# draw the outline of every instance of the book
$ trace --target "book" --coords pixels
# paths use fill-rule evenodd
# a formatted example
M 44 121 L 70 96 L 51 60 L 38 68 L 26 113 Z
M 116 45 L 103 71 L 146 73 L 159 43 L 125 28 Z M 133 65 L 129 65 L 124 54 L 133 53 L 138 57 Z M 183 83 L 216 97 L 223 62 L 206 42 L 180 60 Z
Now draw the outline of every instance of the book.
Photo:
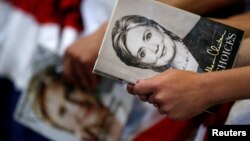
M 37 52 L 32 61 L 32 70 L 26 86 L 21 91 L 21 95 L 18 101 L 15 111 L 14 119 L 23 125 L 51 140 L 66 141 L 97 140 L 103 140 L 116 141 L 120 139 L 132 109 L 133 109 L 134 97 L 130 95 L 128 95 L 123 83 L 112 81 L 113 80 L 103 78 L 96 89 L 89 91 L 82 89 L 67 82 L 62 74 L 63 70 L 61 58 L 57 57 L 56 55 L 45 49 L 38 47 Z
M 93 72 L 100 75 L 132 83 L 136 83 L 136 80 L 151 77 L 166 70 L 171 68 L 199 72 L 205 72 L 218 71 L 232 68 L 237 57 L 241 42 L 244 36 L 244 31 L 233 27 L 216 22 L 204 17 L 152 0 L 117 0 L 116 4 L 111 17 L 94 67 Z

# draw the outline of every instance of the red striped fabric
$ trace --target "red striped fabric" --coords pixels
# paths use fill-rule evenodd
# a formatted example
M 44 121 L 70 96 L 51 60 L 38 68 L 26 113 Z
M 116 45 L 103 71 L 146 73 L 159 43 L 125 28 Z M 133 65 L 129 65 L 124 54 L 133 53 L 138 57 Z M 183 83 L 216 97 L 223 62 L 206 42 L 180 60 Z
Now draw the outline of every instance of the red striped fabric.
M 194 118 L 187 120 L 182 121 L 178 121 L 172 120 L 166 117 L 164 119 L 145 131 L 137 135 L 134 141 L 184 141 L 191 137 L 190 136 L 197 128 L 202 122 L 206 127 L 210 125 L 223 125 L 226 119 L 232 104 L 230 103 L 224 103 L 226 104 L 219 105 L 212 108 L 212 112 L 215 114 L 211 114 L 205 113 L 200 115 Z M 204 141 L 207 141 L 207 134 L 206 132 L 204 139 Z
M 78 30 L 78 31 L 82 31 L 83 29 L 83 23 L 81 19 L 82 19 L 80 11 L 80 6 L 81 0 L 10 0 L 13 5 L 14 6 L 27 13 L 31 15 L 41 24 L 51 23 L 55 23 L 59 24 L 62 28 L 66 26 L 70 26 Z

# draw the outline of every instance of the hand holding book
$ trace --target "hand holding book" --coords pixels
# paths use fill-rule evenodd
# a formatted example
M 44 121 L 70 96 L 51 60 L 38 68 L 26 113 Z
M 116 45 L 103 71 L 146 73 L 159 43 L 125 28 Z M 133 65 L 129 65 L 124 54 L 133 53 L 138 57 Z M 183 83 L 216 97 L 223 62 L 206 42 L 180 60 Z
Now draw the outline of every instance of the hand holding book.
M 193 116 L 200 113 L 210 106 L 215 104 L 207 102 L 208 98 L 204 96 L 200 89 L 206 86 L 201 82 L 207 80 L 206 73 L 198 74 L 194 72 L 208 72 L 224 70 L 232 68 L 236 59 L 240 45 L 244 35 L 244 31 L 199 16 L 176 8 L 153 1 L 142 0 L 132 1 L 118 0 L 103 41 L 94 69 L 94 73 L 128 82 L 134 84 L 133 93 L 142 97 L 149 97 L 148 101 L 158 106 L 160 113 L 172 113 L 170 117 L 179 119 Z M 154 9 L 154 12 L 147 10 L 144 7 Z M 209 95 L 209 91 L 206 91 L 205 94 Z
M 248 74 L 250 73 L 250 67 L 244 67 L 228 70 L 209 73 L 196 73 L 187 71 L 183 71 L 174 69 L 168 70 L 152 78 L 141 80 L 133 86 L 134 85 L 128 85 L 128 91 L 135 95 L 142 96 L 149 96 L 147 102 L 158 105 L 158 111 L 163 114 L 166 114 L 169 118 L 178 119 L 184 119 L 192 117 L 197 115 L 201 113 L 210 107 L 222 103 L 235 101 L 237 100 L 250 98 L 248 85 L 250 82 L 250 78 Z

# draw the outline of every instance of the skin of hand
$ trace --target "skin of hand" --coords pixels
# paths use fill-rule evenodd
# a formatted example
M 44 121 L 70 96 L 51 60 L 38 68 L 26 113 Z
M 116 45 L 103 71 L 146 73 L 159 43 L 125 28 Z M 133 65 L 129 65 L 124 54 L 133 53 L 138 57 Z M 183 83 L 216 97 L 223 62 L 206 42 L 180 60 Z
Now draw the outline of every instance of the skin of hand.
M 240 67 L 240 68 L 216 72 L 204 73 L 197 73 L 186 71 L 177 70 L 171 69 L 164 72 L 152 78 L 143 80 L 139 80 L 135 85 L 131 84 L 127 84 L 127 91 L 132 94 L 137 95 L 142 101 L 151 103 L 158 109 L 160 113 L 165 114 L 169 117 L 175 119 L 183 119 L 191 117 L 197 115 L 213 105 L 247 98 L 250 98 L 250 86 L 249 88 L 250 80 L 250 54 L 250 38 L 245 38 L 242 43 L 234 67 Z
M 222 71 L 206 73 L 198 73 L 187 71 L 172 69 L 170 69 L 152 78 L 147 79 L 143 80 L 139 80 L 135 85 L 129 84 L 127 88 L 128 92 L 138 96 L 142 99 L 157 106 L 159 113 L 164 114 L 172 119 L 181 120 L 193 117 L 201 113 L 210 107 L 214 105 L 232 101 L 250 98 L 250 86 L 249 88 L 250 80 L 250 66 L 238 68 Z
M 105 23 L 94 33 L 86 37 L 80 38 L 67 49 L 66 52 L 64 59 L 64 74 L 65 78 L 69 80 L 71 82 L 86 89 L 90 89 L 95 87 L 98 83 L 98 77 L 92 73 L 93 68 L 100 48 L 103 37 L 106 29 L 107 23 Z
M 132 93 L 139 96 L 141 100 L 146 101 L 153 104 L 157 107 L 160 114 L 166 114 L 169 118 L 176 119 L 185 119 L 197 115 L 202 112 L 210 106 L 206 98 L 207 92 L 204 90 L 205 84 L 201 82 L 202 80 L 199 74 L 193 72 L 187 71 L 183 71 L 172 69 L 170 69 L 152 78 L 143 80 L 139 80 L 134 86 L 129 84 L 127 88 L 129 93 Z

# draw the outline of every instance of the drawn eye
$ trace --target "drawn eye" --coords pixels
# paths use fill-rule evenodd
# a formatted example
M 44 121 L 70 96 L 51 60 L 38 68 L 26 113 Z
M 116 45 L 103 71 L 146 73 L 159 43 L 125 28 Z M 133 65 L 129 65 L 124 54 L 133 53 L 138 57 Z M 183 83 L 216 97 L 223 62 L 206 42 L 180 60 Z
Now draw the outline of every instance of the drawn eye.
M 141 50 L 139 53 L 139 58 L 144 58 L 146 54 L 145 50 Z
M 150 39 L 152 36 L 151 32 L 148 32 L 146 35 L 146 39 L 147 41 L 150 40 Z

